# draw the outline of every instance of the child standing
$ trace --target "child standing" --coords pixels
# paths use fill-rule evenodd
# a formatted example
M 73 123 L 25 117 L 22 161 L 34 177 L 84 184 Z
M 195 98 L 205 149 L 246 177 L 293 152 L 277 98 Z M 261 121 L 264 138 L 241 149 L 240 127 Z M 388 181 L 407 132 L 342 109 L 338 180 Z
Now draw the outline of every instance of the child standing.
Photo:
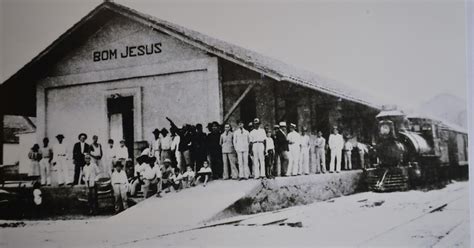
M 93 214 L 96 212 L 97 206 L 97 191 L 95 186 L 95 182 L 97 178 L 98 177 L 96 176 L 100 174 L 100 170 L 98 167 L 95 163 L 91 162 L 91 157 L 89 154 L 85 154 L 85 165 L 83 169 L 83 175 L 84 179 L 87 189 L 88 194 L 89 214 Z
M 120 210 L 121 206 L 122 206 L 124 210 L 128 208 L 127 198 L 127 194 L 129 186 L 128 180 L 124 170 L 123 171 L 123 166 L 122 161 L 124 160 L 118 160 L 115 165 L 115 169 L 111 176 L 111 181 L 113 188 L 114 195 L 115 201 L 115 211 L 117 214 Z
M 265 158 L 265 165 L 267 178 L 274 178 L 275 174 L 274 162 L 275 150 L 274 141 L 272 137 L 272 133 L 269 129 L 266 134 L 266 138 L 265 145 L 266 143 Z

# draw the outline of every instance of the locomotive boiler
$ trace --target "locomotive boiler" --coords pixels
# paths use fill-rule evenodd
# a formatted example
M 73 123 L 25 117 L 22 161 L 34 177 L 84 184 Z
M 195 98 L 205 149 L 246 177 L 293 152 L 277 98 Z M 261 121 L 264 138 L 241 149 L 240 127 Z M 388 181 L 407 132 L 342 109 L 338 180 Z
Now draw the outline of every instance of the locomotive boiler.
M 439 121 L 430 118 L 414 115 L 408 116 L 398 109 L 383 109 L 376 117 L 378 124 L 377 138 L 375 149 L 378 158 L 378 162 L 374 169 L 367 171 L 367 182 L 369 190 L 378 191 L 393 191 L 406 190 L 414 187 L 430 185 L 437 186 L 445 184 L 448 180 L 456 175 L 463 174 L 467 175 L 467 139 L 467 134 L 462 131 L 453 129 Z M 464 152 L 466 156 L 460 159 L 451 154 Z M 457 141 L 461 140 L 464 142 L 449 142 L 455 136 Z M 465 162 L 465 169 L 458 169 Z

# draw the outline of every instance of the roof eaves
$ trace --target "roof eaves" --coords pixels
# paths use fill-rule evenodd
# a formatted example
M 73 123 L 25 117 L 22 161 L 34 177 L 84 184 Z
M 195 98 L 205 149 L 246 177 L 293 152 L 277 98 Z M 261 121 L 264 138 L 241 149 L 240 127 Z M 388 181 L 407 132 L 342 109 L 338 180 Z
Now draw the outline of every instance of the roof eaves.
M 108 3 L 106 7 L 128 17 L 138 21 L 155 29 L 160 32 L 165 33 L 179 40 L 198 48 L 207 52 L 245 67 L 265 75 L 278 81 L 282 81 L 282 75 L 276 71 L 269 68 L 263 67 L 258 65 L 238 56 L 234 53 L 228 52 L 206 43 L 189 35 L 183 31 L 176 29 L 173 25 L 168 25 L 163 21 L 159 21 L 154 17 L 137 11 L 122 5 L 114 3 Z
M 381 109 L 379 105 L 348 95 L 326 87 L 309 82 L 293 76 L 284 75 L 280 72 L 271 68 L 252 62 L 244 56 L 239 56 L 238 53 L 233 53 L 211 45 L 195 37 L 191 34 L 186 33 L 186 29 L 178 26 L 174 24 L 170 24 L 164 20 L 160 20 L 155 17 L 142 13 L 128 7 L 114 3 L 109 4 L 111 9 L 117 11 L 121 14 L 136 20 L 138 18 L 140 22 L 145 24 L 157 30 L 172 36 L 184 42 L 192 45 L 210 53 L 265 75 L 278 81 L 286 81 L 323 92 L 334 96 L 343 98 L 347 100 L 353 101 L 375 109 Z M 194 32 L 196 31 L 188 30 L 188 32 Z
M 287 81 L 304 86 L 309 88 L 314 89 L 333 96 L 338 97 L 355 102 L 379 110 L 382 108 L 379 105 L 362 100 L 346 94 L 341 93 L 332 89 L 318 85 L 292 76 L 286 76 L 282 78 L 284 79 L 283 80 Z

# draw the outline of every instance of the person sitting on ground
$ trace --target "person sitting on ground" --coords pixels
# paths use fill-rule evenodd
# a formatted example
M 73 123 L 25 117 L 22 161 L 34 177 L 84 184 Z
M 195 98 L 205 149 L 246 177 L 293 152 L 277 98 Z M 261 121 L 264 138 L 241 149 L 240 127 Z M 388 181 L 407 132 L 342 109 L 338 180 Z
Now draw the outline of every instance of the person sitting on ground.
M 179 189 L 179 182 L 177 186 L 176 182 L 179 180 L 177 180 L 177 176 L 175 173 L 175 169 L 170 169 L 172 170 L 166 171 L 168 172 L 168 176 L 166 180 L 164 180 L 164 184 L 163 185 L 166 189 L 165 193 L 170 193 L 172 188 L 175 190 Z
M 179 168 L 175 168 L 175 171 L 174 176 L 175 174 L 174 181 L 173 179 L 174 184 L 173 186 L 176 191 L 180 191 L 183 187 L 183 174 Z
M 170 185 L 170 180 L 172 180 L 172 174 L 174 174 L 174 173 L 171 160 L 169 159 L 165 159 L 163 163 L 163 168 L 161 169 L 162 175 L 162 189 L 163 191 L 168 188 L 171 184 Z M 169 189 L 168 190 L 169 192 Z
M 114 170 L 111 176 L 111 181 L 113 189 L 114 194 L 115 206 L 115 211 L 117 214 L 120 210 L 122 206 L 124 211 L 128 208 L 127 195 L 127 194 L 129 187 L 129 183 L 125 172 L 123 169 L 125 161 L 126 160 L 119 160 L 115 163 Z
M 184 188 L 188 188 L 192 186 L 194 186 L 195 174 L 195 172 L 193 171 L 191 166 L 187 166 L 187 169 L 185 173 L 183 173 L 183 186 Z
M 153 169 L 156 161 L 156 158 L 152 159 L 151 157 L 145 156 L 144 166 L 143 173 L 143 184 L 142 188 L 144 196 L 144 199 L 148 198 L 149 194 L 150 188 L 156 185 L 157 185 L 158 181 L 156 169 Z
M 212 171 L 210 167 L 209 168 L 209 163 L 206 159 L 206 161 L 204 161 L 203 166 L 198 172 L 198 177 L 197 177 L 195 182 L 198 183 L 202 180 L 203 182 L 203 187 L 205 187 L 209 179 L 212 175 Z

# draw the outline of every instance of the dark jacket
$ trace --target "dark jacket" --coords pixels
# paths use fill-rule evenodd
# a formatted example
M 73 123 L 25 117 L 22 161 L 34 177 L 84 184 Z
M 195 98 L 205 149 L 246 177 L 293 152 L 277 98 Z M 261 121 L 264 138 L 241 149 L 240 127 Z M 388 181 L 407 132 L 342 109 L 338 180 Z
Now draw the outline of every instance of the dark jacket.
M 75 143 L 75 144 L 73 148 L 73 159 L 75 164 L 83 164 L 85 163 L 84 158 L 84 153 L 89 153 L 90 151 L 90 145 L 89 145 L 86 143 L 84 143 L 84 151 L 85 152 L 81 153 L 81 149 L 80 142 Z
M 208 154 L 220 155 L 222 150 L 221 151 L 220 138 L 221 134 L 218 132 L 211 132 L 211 133 L 207 135 L 206 143 L 206 147 L 208 151 Z
M 287 136 L 280 130 L 278 130 L 275 135 L 275 147 L 276 151 L 280 153 L 280 152 L 285 151 L 289 151 L 289 144 L 287 138 Z
M 207 136 L 206 134 L 201 132 L 202 133 L 195 133 L 193 137 L 192 138 L 192 150 L 193 154 L 195 157 L 195 159 L 203 160 L 204 159 L 205 160 L 207 156 L 207 148 L 206 144 Z

